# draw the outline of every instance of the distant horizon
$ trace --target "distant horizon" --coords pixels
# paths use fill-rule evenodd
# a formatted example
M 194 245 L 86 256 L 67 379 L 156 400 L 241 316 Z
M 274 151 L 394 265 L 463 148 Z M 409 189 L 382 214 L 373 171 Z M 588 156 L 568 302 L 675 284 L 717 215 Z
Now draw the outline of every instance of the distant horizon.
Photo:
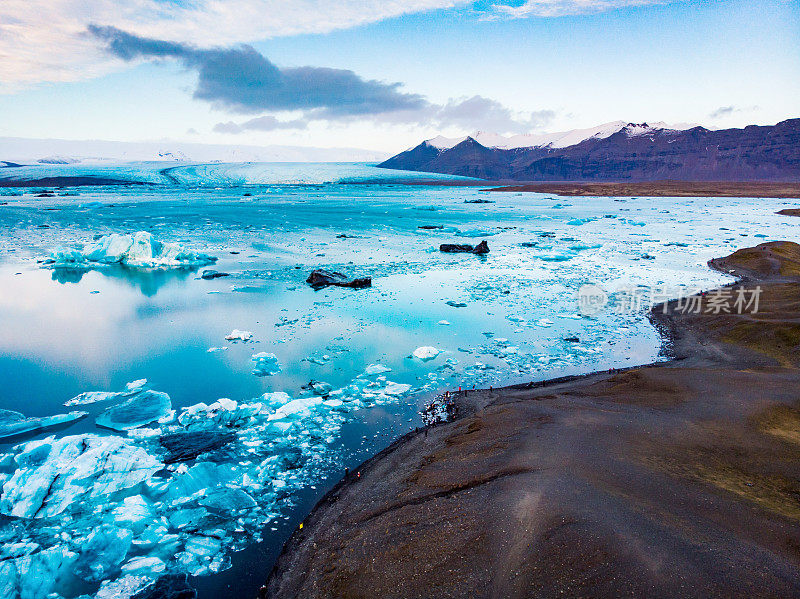
M 287 152 L 287 158 L 276 157 L 268 160 L 244 157 L 240 160 L 233 160 L 233 156 L 214 158 L 207 156 L 203 158 L 184 157 L 189 161 L 253 162 L 342 162 L 363 163 L 380 162 L 398 153 L 440 136 L 423 139 L 411 146 L 390 151 L 379 151 L 353 147 L 324 147 L 276 144 L 263 144 L 208 143 L 197 141 L 184 141 L 171 139 L 137 140 L 36 138 L 19 136 L 0 136 L 0 161 L 29 160 L 37 161 L 58 157 L 88 160 L 128 160 L 115 156 L 92 155 L 99 151 L 60 148 L 33 150 L 23 150 L 13 148 L 14 143 L 23 146 L 27 144 L 97 144 L 124 147 L 139 147 L 143 151 L 185 151 L 189 148 L 235 152 Z M 739 127 L 717 127 L 699 123 L 686 123 L 672 124 L 655 121 L 651 124 L 670 126 L 685 130 L 699 126 L 710 130 L 733 129 L 742 129 L 749 126 L 770 126 L 778 123 L 743 125 Z M 529 134 L 524 133 L 502 136 L 508 138 L 532 135 L 541 136 L 581 130 L 574 129 L 563 131 L 541 131 Z M 482 134 L 501 135 L 488 131 L 474 131 L 454 139 L 474 138 Z M 620 119 L 600 124 L 595 128 L 619 123 L 636 124 L 647 124 Z M 178 157 L 162 157 L 165 162 L 178 160 Z M 128 158 L 132 161 L 149 160 L 153 158 Z M 323 154 L 327 157 L 310 158 L 316 154 Z M 800 117 L 790 117 L 779 122 Z M 79 154 L 82 150 L 89 154 Z M 301 158 L 302 154 L 310 157 Z

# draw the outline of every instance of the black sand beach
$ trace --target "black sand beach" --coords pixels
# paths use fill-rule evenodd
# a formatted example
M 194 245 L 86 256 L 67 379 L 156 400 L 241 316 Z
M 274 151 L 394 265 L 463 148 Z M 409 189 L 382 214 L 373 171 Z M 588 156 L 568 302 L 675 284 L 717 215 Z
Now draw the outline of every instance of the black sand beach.
M 458 397 L 453 421 L 408 434 L 365 463 L 326 495 L 289 540 L 263 591 L 267 597 L 614 597 L 800 597 L 800 399 L 796 390 L 800 381 L 800 244 L 779 241 L 739 251 L 709 264 L 741 278 L 730 291 L 762 289 L 758 313 L 705 313 L 684 313 L 674 301 L 654 309 L 651 320 L 662 329 L 673 360 L 656 365 L 500 389 L 476 391 Z

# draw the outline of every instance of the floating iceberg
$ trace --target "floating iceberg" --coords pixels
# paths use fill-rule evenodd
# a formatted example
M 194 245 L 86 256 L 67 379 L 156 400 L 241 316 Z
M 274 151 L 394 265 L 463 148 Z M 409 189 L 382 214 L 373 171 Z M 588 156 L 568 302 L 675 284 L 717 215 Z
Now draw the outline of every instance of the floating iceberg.
M 362 376 L 372 376 L 386 373 L 391 371 L 392 369 L 388 367 L 378 363 L 374 363 L 367 366 L 364 371 Z
M 74 411 L 69 413 L 40 418 L 26 418 L 23 414 L 13 411 L 0 409 L 0 439 L 11 437 L 17 435 L 38 431 L 51 427 L 71 422 L 87 416 L 87 412 Z
M 423 346 L 419 347 L 413 351 L 413 356 L 421 360 L 425 361 L 433 359 L 441 353 L 441 350 L 431 346 Z
M 241 341 L 245 342 L 251 340 L 253 336 L 253 333 L 249 331 L 245 331 L 237 329 L 233 329 L 230 333 L 225 336 L 225 339 L 229 341 Z
M 96 425 L 120 431 L 125 431 L 143 426 L 150 423 L 160 421 L 171 414 L 172 408 L 170 397 L 166 393 L 148 390 L 137 394 L 120 404 L 107 409 L 96 418 Z
M 207 254 L 188 251 L 181 244 L 169 242 L 161 242 L 153 238 L 152 233 L 140 231 L 134 234 L 112 234 L 103 236 L 91 243 L 85 245 L 82 250 L 61 249 L 54 251 L 45 263 L 54 268 L 92 268 L 105 265 L 118 264 L 130 267 L 145 268 L 184 268 L 204 266 L 215 262 L 216 258 Z
M 281 371 L 277 356 L 273 353 L 261 352 L 252 355 L 251 359 L 254 365 L 253 367 L 252 374 L 259 376 L 268 376 L 276 374 Z

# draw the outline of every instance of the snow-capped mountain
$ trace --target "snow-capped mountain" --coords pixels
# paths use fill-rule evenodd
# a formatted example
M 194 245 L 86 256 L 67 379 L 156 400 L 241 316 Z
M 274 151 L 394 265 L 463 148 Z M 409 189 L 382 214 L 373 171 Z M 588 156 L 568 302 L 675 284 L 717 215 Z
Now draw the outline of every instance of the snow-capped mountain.
M 504 181 L 646 181 L 650 180 L 751 181 L 761 180 L 788 181 L 800 180 L 800 119 L 790 119 L 771 126 L 749 126 L 742 129 L 711 130 L 698 126 L 669 126 L 663 123 L 627 123 L 619 121 L 592 128 L 549 134 L 506 137 L 484 133 L 457 139 L 433 138 L 378 165 L 385 168 L 441 173 Z
M 479 131 L 469 136 L 454 138 L 439 136 L 425 141 L 431 146 L 440 150 L 452 148 L 470 137 L 485 147 L 503 149 L 534 148 L 540 147 L 561 148 L 572 146 L 588 139 L 603 139 L 624 130 L 630 135 L 643 135 L 661 130 L 685 130 L 697 125 L 687 124 L 671 126 L 663 122 L 636 124 L 619 120 L 589 128 L 549 133 L 533 134 L 521 134 L 508 137 L 495 133 Z

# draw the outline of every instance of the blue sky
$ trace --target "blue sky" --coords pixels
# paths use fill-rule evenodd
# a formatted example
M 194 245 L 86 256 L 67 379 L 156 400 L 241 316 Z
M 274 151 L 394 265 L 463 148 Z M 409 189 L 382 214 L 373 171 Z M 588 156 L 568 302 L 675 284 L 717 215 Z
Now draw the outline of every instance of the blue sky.
M 722 127 L 772 123 L 800 115 L 800 2 L 781 0 L 721 0 L 660 2 L 649 0 L 532 0 L 505 3 L 426 0 L 388 3 L 375 0 L 293 0 L 229 0 L 225 14 L 204 12 L 204 0 L 185 5 L 161 0 L 130 0 L 125 11 L 106 0 L 4 0 L 0 7 L 0 55 L 6 55 L 0 66 L 0 136 L 145 140 L 168 139 L 220 143 L 359 147 L 394 152 L 439 133 L 454 136 L 481 129 L 505 132 L 548 131 L 587 127 L 612 120 L 686 122 Z M 244 60 L 240 44 L 250 44 L 254 50 Z M 110 29 L 88 34 L 92 25 Z M 260 71 L 246 75 L 254 63 Z

